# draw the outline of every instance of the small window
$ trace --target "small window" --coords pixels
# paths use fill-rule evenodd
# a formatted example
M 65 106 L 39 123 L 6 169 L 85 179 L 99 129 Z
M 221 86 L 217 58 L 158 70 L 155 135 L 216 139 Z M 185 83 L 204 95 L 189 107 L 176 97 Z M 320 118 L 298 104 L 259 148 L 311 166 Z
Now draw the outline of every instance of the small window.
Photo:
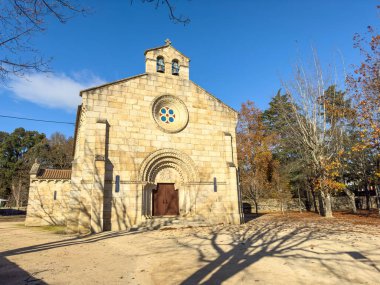
M 53 198 L 55 200 L 57 200 L 57 191 L 54 191 Z
M 175 75 L 179 75 L 179 64 L 178 60 L 174 59 L 172 62 L 172 74 Z
M 118 192 L 120 191 L 120 176 L 118 175 L 116 175 L 115 182 L 115 192 L 119 193 Z
M 158 56 L 160 57 L 157 57 L 157 72 L 161 72 L 164 73 L 165 71 L 165 65 L 164 58 L 162 56 Z

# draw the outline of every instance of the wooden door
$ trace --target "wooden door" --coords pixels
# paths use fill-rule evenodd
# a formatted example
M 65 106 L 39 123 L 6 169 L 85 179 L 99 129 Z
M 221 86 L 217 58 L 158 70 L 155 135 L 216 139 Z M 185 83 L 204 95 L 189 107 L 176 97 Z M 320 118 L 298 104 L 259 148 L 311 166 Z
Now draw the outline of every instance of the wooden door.
M 165 195 L 166 199 L 166 215 L 179 215 L 179 207 L 178 190 L 175 189 L 174 184 L 168 184 L 166 187 Z
M 153 216 L 175 215 L 179 215 L 179 209 L 178 192 L 179 191 L 175 190 L 174 183 L 159 183 L 156 190 L 153 191 Z

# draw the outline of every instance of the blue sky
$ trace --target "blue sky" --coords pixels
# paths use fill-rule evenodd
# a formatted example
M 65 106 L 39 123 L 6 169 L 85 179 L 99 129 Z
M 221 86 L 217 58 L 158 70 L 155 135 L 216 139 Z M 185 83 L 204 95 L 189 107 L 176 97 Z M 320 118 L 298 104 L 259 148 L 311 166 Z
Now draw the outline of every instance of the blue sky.
M 260 108 L 265 110 L 271 98 L 281 86 L 281 80 L 290 79 L 295 62 L 300 58 L 307 61 L 311 56 L 311 46 L 315 47 L 323 65 L 338 65 L 338 73 L 343 75 L 344 68 L 350 72 L 350 65 L 359 63 L 361 59 L 357 50 L 353 49 L 353 33 L 364 33 L 368 25 L 379 26 L 379 13 L 375 10 L 380 1 L 370 0 L 213 0 L 171 0 L 176 7 L 176 13 L 188 16 L 192 21 L 186 26 L 172 23 L 168 18 L 168 11 L 163 7 L 155 9 L 154 5 L 134 0 L 132 6 L 129 0 L 81 1 L 92 10 L 86 17 L 78 16 L 63 25 L 53 19 L 49 20 L 48 30 L 34 37 L 33 42 L 43 56 L 52 57 L 51 67 L 54 72 L 47 79 L 45 74 L 33 74 L 23 79 L 12 79 L 6 88 L 0 88 L 0 115 L 20 116 L 48 120 L 75 122 L 76 106 L 79 102 L 79 90 L 91 86 L 116 80 L 144 72 L 144 50 L 161 45 L 170 37 L 172 45 L 191 58 L 190 69 L 190 78 L 235 109 L 239 109 L 242 102 L 251 99 Z M 0 130 L 10 132 L 17 127 L 40 131 L 49 135 L 57 130 L 72 137 L 75 126 L 32 122 L 0 118 Z

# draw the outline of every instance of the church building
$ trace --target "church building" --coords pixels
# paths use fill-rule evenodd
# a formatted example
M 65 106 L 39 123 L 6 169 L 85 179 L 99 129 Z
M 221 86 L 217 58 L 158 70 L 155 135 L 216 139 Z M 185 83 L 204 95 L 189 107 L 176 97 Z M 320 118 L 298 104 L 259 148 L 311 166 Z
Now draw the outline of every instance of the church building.
M 75 147 L 72 168 L 67 170 L 42 169 L 37 160 L 30 171 L 30 186 L 26 226 L 38 226 L 51 224 L 65 225 L 70 232 L 99 232 L 107 230 L 118 230 L 160 224 L 160 221 L 182 223 L 196 221 L 209 224 L 227 223 L 239 224 L 242 218 L 238 180 L 236 142 L 237 112 L 189 79 L 190 59 L 172 46 L 168 39 L 165 45 L 145 50 L 145 73 L 81 91 L 82 104 L 78 108 L 75 131 Z

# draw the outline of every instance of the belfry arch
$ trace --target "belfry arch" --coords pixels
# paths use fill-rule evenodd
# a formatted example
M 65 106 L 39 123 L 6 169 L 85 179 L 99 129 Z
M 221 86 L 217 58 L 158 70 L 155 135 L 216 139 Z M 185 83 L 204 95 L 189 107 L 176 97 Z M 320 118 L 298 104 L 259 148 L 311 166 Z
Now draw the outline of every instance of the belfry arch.
M 143 214 L 147 217 L 152 216 L 152 191 L 156 189 L 159 183 L 173 183 L 177 191 L 179 191 L 179 202 L 180 214 L 185 214 L 191 209 L 191 185 L 200 180 L 194 163 L 189 156 L 175 149 L 162 149 L 152 153 L 145 158 L 140 168 L 139 177 L 143 183 Z

